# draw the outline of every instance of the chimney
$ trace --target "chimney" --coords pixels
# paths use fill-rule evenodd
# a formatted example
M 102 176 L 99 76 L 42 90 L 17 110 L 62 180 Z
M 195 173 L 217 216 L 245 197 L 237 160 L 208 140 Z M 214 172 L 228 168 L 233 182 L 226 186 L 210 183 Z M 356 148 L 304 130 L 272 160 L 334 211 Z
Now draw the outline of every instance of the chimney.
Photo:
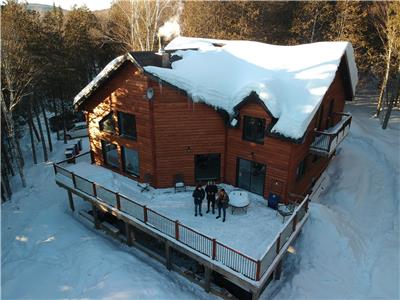
M 169 68 L 170 66 L 170 60 L 169 53 L 165 52 L 164 45 L 165 38 L 164 37 L 159 35 L 159 48 L 158 53 L 161 57 L 161 66 L 165 68 Z

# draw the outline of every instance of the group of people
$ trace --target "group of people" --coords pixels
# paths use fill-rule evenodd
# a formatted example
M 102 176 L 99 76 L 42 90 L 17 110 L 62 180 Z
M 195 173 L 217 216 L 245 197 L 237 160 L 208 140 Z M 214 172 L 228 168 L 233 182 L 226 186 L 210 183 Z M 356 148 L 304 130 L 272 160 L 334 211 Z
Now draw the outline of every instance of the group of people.
M 225 222 L 226 218 L 226 210 L 229 205 L 229 197 L 225 190 L 222 187 L 219 191 L 214 181 L 208 181 L 204 190 L 201 184 L 197 184 L 197 185 L 192 195 L 194 199 L 195 211 L 195 216 L 199 215 L 202 216 L 202 203 L 204 198 L 207 197 L 207 209 L 206 213 L 210 213 L 210 205 L 212 209 L 212 214 L 215 214 L 215 205 L 218 209 L 218 216 L 215 218 L 217 219 L 221 218 L 221 209 L 222 211 L 222 221 Z

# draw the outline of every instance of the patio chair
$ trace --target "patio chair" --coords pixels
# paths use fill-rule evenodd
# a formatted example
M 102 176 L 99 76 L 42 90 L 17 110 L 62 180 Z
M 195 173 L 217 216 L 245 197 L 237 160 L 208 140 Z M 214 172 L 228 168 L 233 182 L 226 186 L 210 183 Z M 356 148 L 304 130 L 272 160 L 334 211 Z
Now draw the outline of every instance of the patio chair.
M 175 175 L 174 176 L 174 188 L 175 194 L 178 191 L 185 191 L 186 193 L 186 184 L 185 186 L 184 178 L 183 174 L 177 174 Z
M 138 185 L 141 189 L 141 192 L 148 191 L 149 191 L 150 186 L 152 182 L 152 175 L 148 173 L 147 172 L 144 176 L 143 181 L 141 184 L 139 181 Z
M 287 204 L 279 203 L 276 211 L 276 215 L 279 213 L 282 217 L 282 223 L 286 222 L 285 221 L 285 218 L 292 215 L 296 207 L 296 204 L 291 202 Z

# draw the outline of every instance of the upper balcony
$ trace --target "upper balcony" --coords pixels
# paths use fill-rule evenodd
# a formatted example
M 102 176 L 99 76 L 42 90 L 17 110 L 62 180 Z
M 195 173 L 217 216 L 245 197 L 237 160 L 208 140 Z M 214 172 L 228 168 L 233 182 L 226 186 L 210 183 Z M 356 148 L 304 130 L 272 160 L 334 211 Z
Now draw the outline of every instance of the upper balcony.
M 315 130 L 314 133 L 315 138 L 310 147 L 310 152 L 313 154 L 325 157 L 330 157 L 337 147 L 347 135 L 350 129 L 352 117 L 350 114 L 346 113 L 335 113 L 341 116 L 341 120 L 334 126 L 327 129 L 323 131 L 319 131 Z

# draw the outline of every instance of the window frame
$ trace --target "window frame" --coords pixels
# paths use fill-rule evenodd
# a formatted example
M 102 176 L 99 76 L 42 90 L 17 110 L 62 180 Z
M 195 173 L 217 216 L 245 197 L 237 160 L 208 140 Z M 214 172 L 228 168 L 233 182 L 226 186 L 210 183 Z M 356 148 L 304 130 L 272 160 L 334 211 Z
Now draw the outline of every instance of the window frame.
M 204 154 L 195 154 L 194 157 L 194 177 L 196 182 L 212 180 L 215 181 L 219 181 L 221 177 L 221 153 L 208 153 Z M 199 178 L 197 163 L 199 155 L 200 156 L 207 156 L 207 157 L 211 156 L 213 155 L 217 156 L 218 160 L 218 167 L 216 172 L 218 175 L 214 177 L 203 178 Z
M 122 111 L 118 111 L 117 113 L 118 125 L 118 132 L 120 137 L 132 140 L 137 140 L 137 134 L 136 117 L 135 115 L 131 113 L 127 113 Z M 133 136 L 129 134 L 123 133 L 123 122 L 122 120 L 124 115 L 128 116 L 133 117 L 134 129 L 134 136 Z
M 297 167 L 296 172 L 296 181 L 300 181 L 305 176 L 307 169 L 307 157 L 304 158 L 304 159 L 300 161 Z
M 112 134 L 116 134 L 116 126 L 114 116 L 114 112 L 110 112 L 102 118 L 99 122 L 99 130 L 102 132 L 104 132 Z M 104 125 L 103 125 L 107 118 L 107 121 L 110 117 L 113 124 L 113 130 L 109 130 L 104 128 Z
M 262 118 L 250 116 L 245 115 L 244 117 L 243 115 L 242 126 L 242 140 L 243 140 L 256 143 L 259 144 L 264 144 L 266 129 L 266 119 L 264 118 Z M 251 119 L 260 120 L 261 120 L 263 126 L 262 133 L 262 140 L 257 140 L 257 138 L 254 138 L 246 136 L 246 130 L 247 126 L 246 125 Z
M 139 151 L 135 149 L 124 146 L 121 146 L 121 152 L 122 168 L 123 172 L 131 176 L 138 177 L 139 179 L 140 175 L 140 162 Z M 138 167 L 137 173 L 135 173 L 127 171 L 126 164 L 126 159 L 125 157 L 126 153 L 126 149 L 128 149 L 137 153 Z
M 121 164 L 120 163 L 120 159 L 118 149 L 118 144 L 113 143 L 109 141 L 103 140 L 101 140 L 101 142 L 103 158 L 104 165 L 116 169 L 120 169 Z M 107 154 L 106 149 L 107 145 L 113 145 L 117 148 L 114 149 L 117 151 L 118 165 L 116 165 L 110 164 L 110 163 L 107 158 Z

